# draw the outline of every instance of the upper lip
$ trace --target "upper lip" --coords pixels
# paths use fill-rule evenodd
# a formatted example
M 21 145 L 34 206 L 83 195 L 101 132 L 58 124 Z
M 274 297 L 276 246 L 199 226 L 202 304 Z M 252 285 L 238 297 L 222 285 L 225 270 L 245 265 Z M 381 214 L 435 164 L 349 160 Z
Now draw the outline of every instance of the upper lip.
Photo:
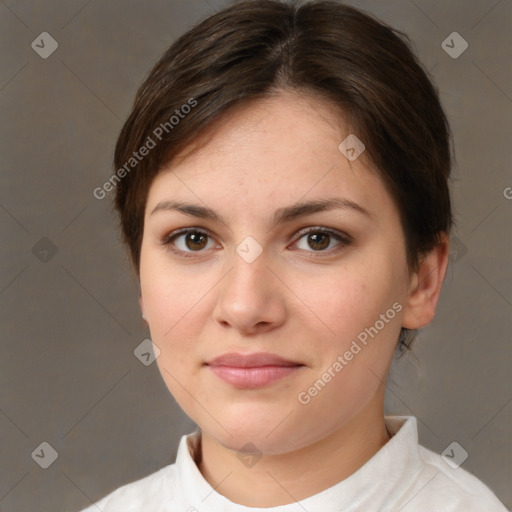
M 217 366 L 246 367 L 245 368 L 268 366 L 297 366 L 302 364 L 300 363 L 288 360 L 276 354 L 268 353 L 262 353 L 242 354 L 233 352 L 231 353 L 226 353 L 206 362 L 206 365 Z

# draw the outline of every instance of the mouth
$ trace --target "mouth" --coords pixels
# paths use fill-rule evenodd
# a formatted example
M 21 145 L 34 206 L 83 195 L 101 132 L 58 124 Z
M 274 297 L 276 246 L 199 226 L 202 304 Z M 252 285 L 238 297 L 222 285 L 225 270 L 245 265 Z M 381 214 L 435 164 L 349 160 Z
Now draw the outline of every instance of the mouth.
M 262 388 L 286 377 L 291 376 L 304 367 L 304 365 L 286 366 L 271 366 L 249 367 L 237 367 L 217 365 L 213 366 L 208 365 L 211 371 L 218 377 L 227 383 L 237 388 L 246 389 L 251 389 Z
M 229 366 L 243 368 L 251 368 L 269 366 L 289 367 L 299 365 L 300 363 L 286 359 L 276 354 L 266 353 L 241 354 L 239 353 L 226 353 L 207 362 L 206 364 L 210 366 Z
M 229 353 L 220 356 L 204 364 L 215 374 L 215 375 L 232 386 L 239 388 L 252 389 L 264 387 L 283 378 L 291 376 L 306 365 L 289 360 L 275 354 L 263 353 L 245 354 L 233 353 Z

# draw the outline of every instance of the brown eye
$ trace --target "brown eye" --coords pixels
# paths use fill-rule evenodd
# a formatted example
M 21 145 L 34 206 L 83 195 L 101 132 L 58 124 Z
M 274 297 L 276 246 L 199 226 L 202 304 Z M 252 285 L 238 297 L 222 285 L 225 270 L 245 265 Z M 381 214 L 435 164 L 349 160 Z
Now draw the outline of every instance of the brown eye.
M 204 252 L 204 249 L 208 248 L 208 242 L 211 241 L 214 247 L 215 245 L 212 239 L 208 233 L 197 229 L 189 228 L 180 231 L 176 233 L 172 233 L 165 238 L 161 243 L 168 246 L 175 252 L 187 257 L 191 255 L 191 253 L 197 253 Z
M 334 252 L 350 244 L 352 240 L 348 235 L 327 229 L 318 227 L 314 228 L 310 228 L 306 231 L 301 233 L 300 237 L 296 244 L 300 250 L 316 253 L 329 253 Z M 305 243 L 301 242 L 305 239 Z
M 206 246 L 207 236 L 202 233 L 195 232 L 185 234 L 185 243 L 186 247 L 194 251 L 200 250 Z
M 311 233 L 307 235 L 308 245 L 313 249 L 318 250 L 322 250 L 326 249 L 329 245 L 330 235 L 323 233 Z

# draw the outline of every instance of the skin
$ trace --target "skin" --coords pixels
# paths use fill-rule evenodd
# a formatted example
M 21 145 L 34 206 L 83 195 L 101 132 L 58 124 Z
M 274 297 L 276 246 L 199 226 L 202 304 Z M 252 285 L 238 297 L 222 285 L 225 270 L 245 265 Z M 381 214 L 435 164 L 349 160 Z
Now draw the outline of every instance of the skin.
M 273 507 L 309 497 L 333 485 L 355 472 L 389 440 L 383 413 L 385 381 L 401 327 L 422 328 L 433 319 L 448 261 L 448 239 L 444 234 L 442 243 L 423 258 L 418 272 L 408 271 L 404 237 L 396 204 L 364 154 L 352 163 L 337 148 L 351 131 L 333 105 L 312 96 L 287 91 L 264 100 L 244 104 L 203 136 L 203 148 L 172 160 L 154 180 L 148 195 L 140 262 L 141 308 L 150 328 L 152 339 L 161 352 L 157 362 L 167 387 L 188 416 L 200 426 L 202 433 L 202 459 L 197 466 L 206 480 L 229 500 L 249 507 Z M 203 363 L 226 352 L 270 352 L 305 365 L 293 374 L 259 389 L 238 389 L 220 379 Z M 403 307 L 307 405 L 298 402 L 298 393 L 308 390 L 366 328 L 372 326 L 395 302 Z M 368 216 L 352 208 L 319 211 L 275 226 L 272 222 L 274 211 L 299 201 L 343 197 L 367 210 Z M 211 208 L 226 222 L 188 216 L 176 211 L 153 211 L 161 201 L 179 200 Z M 170 234 L 183 227 L 200 228 L 212 237 L 198 240 L 184 234 L 174 240 L 174 247 L 193 257 L 180 256 L 163 243 Z M 350 235 L 352 242 L 346 245 L 332 236 L 318 242 L 299 232 L 311 227 L 329 229 Z M 254 238 L 264 251 L 250 264 L 235 249 L 248 235 Z M 262 457 L 251 468 L 242 463 L 236 453 L 248 442 L 256 446 Z

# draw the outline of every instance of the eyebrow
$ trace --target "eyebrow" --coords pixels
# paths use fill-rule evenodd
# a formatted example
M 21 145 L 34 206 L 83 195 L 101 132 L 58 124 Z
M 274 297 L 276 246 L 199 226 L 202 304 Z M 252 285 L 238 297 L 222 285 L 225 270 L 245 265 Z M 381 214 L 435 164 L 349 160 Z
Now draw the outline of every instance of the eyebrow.
M 334 197 L 332 198 L 302 202 L 276 210 L 273 220 L 273 226 L 291 221 L 297 218 L 318 212 L 336 209 L 348 209 L 359 213 L 371 218 L 370 212 L 358 204 L 347 199 Z M 209 219 L 227 224 L 223 217 L 210 208 L 203 206 L 180 201 L 167 200 L 158 203 L 152 211 L 150 216 L 160 211 L 176 211 L 188 216 L 199 218 Z

